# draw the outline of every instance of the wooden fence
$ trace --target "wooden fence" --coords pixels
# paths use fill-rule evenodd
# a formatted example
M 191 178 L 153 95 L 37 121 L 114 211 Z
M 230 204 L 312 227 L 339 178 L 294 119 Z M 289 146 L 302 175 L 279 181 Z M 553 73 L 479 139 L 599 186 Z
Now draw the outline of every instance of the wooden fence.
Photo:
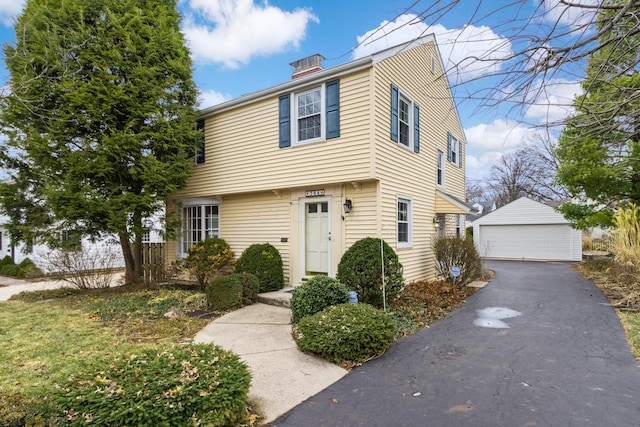
M 166 279 L 165 256 L 165 243 L 143 243 L 142 247 L 143 257 L 144 280 L 146 284 L 158 284 L 164 282 Z

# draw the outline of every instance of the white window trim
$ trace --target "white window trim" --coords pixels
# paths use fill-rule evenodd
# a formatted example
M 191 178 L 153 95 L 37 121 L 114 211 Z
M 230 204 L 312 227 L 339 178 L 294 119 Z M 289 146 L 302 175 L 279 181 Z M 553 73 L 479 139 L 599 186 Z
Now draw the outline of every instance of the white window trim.
M 436 182 L 437 186 L 442 188 L 445 187 L 445 165 L 446 157 L 444 151 L 439 148 L 437 149 L 436 166 Z M 438 163 L 440 163 L 441 175 L 441 183 L 437 183 L 437 179 Z
M 435 73 L 436 67 L 436 61 L 434 56 L 432 55 L 431 54 L 430 61 L 430 67 L 431 73 Z
M 221 235 L 220 226 L 220 200 L 214 197 L 204 197 L 202 198 L 194 198 L 183 200 L 179 210 L 181 229 L 180 233 L 176 241 L 176 258 L 180 258 L 182 259 L 187 257 L 189 253 L 183 252 L 184 230 L 182 229 L 184 208 L 201 207 L 203 211 L 206 206 L 218 206 L 218 235 Z M 202 224 L 201 223 L 202 230 L 206 230 L 206 216 L 203 214 L 201 218 Z
M 412 239 L 413 235 L 412 231 L 413 227 L 413 217 L 412 212 L 413 208 L 412 203 L 412 198 L 407 196 L 398 195 L 396 201 L 396 244 L 398 248 L 412 248 Z M 407 236 L 407 242 L 400 242 L 398 239 L 398 203 L 402 201 L 408 204 L 408 211 L 407 213 L 408 217 L 407 221 L 408 225 Z
M 461 143 L 459 139 L 452 134 L 451 135 L 451 141 L 452 155 L 454 152 L 456 156 L 456 160 L 451 162 L 453 164 L 459 167 L 461 166 Z
M 398 103 L 397 107 L 398 113 L 398 139 L 397 143 L 399 146 L 412 152 L 414 151 L 414 135 L 415 105 L 414 101 L 405 93 L 402 90 L 398 89 Z M 400 130 L 400 125 L 401 121 L 400 116 L 400 103 L 402 99 L 409 104 L 409 113 L 408 132 L 409 144 L 407 145 L 403 144 L 400 140 L 401 131 Z
M 296 92 L 292 93 L 290 98 L 291 108 L 290 106 L 291 116 L 291 142 L 292 146 L 298 146 L 327 140 L 326 139 L 326 86 L 324 82 L 321 86 L 317 86 Z M 298 111 L 297 104 L 298 96 L 320 90 L 320 105 L 321 103 L 320 119 L 321 137 L 300 141 L 298 139 Z

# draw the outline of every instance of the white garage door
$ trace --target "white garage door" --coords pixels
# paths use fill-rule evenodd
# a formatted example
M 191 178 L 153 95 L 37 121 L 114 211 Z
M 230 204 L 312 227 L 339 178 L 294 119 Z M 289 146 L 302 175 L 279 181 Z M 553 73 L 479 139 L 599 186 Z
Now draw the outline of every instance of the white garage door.
M 572 260 L 572 228 L 567 225 L 481 225 L 479 229 L 480 235 L 478 248 L 481 256 L 493 258 L 545 260 Z

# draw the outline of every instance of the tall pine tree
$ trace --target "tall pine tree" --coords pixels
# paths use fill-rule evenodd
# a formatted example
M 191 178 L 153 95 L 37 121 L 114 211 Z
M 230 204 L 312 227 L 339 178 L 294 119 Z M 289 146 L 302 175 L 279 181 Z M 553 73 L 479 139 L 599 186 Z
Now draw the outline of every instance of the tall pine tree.
M 176 9 L 176 0 L 29 0 L 15 25 L 16 43 L 4 47 L 5 62 L 10 73 L 10 95 L 0 101 L 0 122 L 8 138 L 0 152 L 3 165 L 13 176 L 0 186 L 0 203 L 11 219 L 9 230 L 14 239 L 58 245 L 70 234 L 92 237 L 118 236 L 125 260 L 127 281 L 135 281 L 142 273 L 141 239 L 144 219 L 162 210 L 167 196 L 185 185 L 191 170 L 198 132 L 194 130 L 197 90 L 192 79 L 192 64 L 179 25 L 180 17 Z

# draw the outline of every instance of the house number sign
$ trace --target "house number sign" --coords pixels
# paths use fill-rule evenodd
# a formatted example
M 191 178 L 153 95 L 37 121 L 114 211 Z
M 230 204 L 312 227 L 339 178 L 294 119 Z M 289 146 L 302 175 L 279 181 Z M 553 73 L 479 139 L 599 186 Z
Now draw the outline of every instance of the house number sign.
M 313 197 L 324 196 L 325 194 L 325 190 L 323 189 L 318 189 L 316 190 L 309 190 L 305 191 L 305 197 Z

